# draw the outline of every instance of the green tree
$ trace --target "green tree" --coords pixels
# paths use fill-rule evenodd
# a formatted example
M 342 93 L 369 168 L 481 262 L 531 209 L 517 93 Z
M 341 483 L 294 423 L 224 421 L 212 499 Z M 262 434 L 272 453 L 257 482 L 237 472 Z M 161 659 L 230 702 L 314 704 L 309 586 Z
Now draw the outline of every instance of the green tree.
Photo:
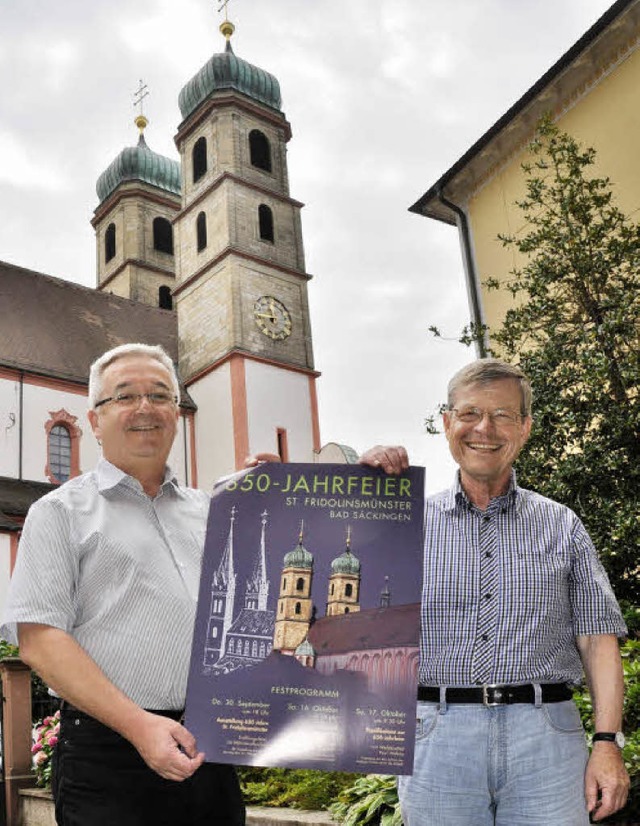
M 640 226 L 630 221 L 614 203 L 610 179 L 594 176 L 595 149 L 583 147 L 547 119 L 542 121 L 530 146 L 530 160 L 522 166 L 526 181 L 526 197 L 518 203 L 525 223 L 519 234 L 498 236 L 504 245 L 520 252 L 523 265 L 512 270 L 506 280 L 488 279 L 487 289 L 507 289 L 515 299 L 499 329 L 489 331 L 493 353 L 520 364 L 534 386 L 534 425 L 529 443 L 517 463 L 519 483 L 570 506 L 583 519 L 598 549 L 619 599 L 636 605 L 640 602 L 638 493 L 640 489 L 639 439 L 640 423 Z M 464 330 L 463 339 L 469 340 L 477 331 Z

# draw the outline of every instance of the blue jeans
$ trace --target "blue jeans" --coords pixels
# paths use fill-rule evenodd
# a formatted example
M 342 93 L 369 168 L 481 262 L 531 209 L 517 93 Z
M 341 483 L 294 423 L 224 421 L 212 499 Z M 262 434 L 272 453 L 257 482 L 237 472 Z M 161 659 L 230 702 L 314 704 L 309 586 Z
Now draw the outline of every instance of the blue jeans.
M 59 741 L 54 750 L 52 788 L 55 801 L 56 822 L 61 826 L 245 826 L 245 811 L 236 774 L 233 766 L 208 763 L 203 764 L 193 776 L 180 783 L 164 779 L 146 765 L 134 747 L 117 733 L 81 712 L 62 709 Z
M 573 701 L 542 704 L 520 704 L 486 707 L 481 704 L 448 704 L 442 708 L 436 703 L 418 703 L 414 775 L 398 777 L 398 789 L 405 826 L 589 826 L 584 793 L 584 773 L 588 755 L 585 738 L 578 712 Z

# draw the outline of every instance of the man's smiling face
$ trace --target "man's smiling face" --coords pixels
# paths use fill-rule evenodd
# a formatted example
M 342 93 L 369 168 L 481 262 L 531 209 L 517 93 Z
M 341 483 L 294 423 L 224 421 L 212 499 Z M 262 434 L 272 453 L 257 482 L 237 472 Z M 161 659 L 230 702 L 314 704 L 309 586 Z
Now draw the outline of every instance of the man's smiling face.
M 162 472 L 175 437 L 179 413 L 177 404 L 153 405 L 145 398 L 133 407 L 122 407 L 113 401 L 89 412 L 89 419 L 96 437 L 102 444 L 104 458 L 131 475 L 136 476 L 136 468 L 141 462 L 158 468 Z M 143 394 L 153 392 L 160 392 L 174 395 L 168 370 L 156 359 L 143 355 L 136 354 L 122 357 L 107 366 L 102 374 L 101 400 L 125 393 Z
M 501 379 L 484 383 L 475 383 L 458 388 L 453 401 L 454 410 L 446 411 L 443 416 L 445 432 L 453 458 L 460 467 L 462 483 L 482 483 L 490 486 L 495 495 L 508 484 L 512 465 L 529 436 L 532 418 L 517 416 L 515 422 L 499 424 L 489 415 L 497 410 L 508 411 L 515 414 L 521 414 L 522 400 L 519 382 L 514 379 Z M 471 423 L 461 421 L 459 417 L 473 407 L 485 412 L 479 422 Z

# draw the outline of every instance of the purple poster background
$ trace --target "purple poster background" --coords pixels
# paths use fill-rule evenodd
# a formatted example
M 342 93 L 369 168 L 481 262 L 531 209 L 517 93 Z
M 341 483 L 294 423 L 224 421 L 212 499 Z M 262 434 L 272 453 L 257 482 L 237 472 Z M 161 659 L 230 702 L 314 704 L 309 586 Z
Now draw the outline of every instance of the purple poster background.
M 414 467 L 398 478 L 358 465 L 268 464 L 234 475 L 214 491 L 210 510 L 192 652 L 187 699 L 186 724 L 210 762 L 400 774 L 412 772 L 415 721 L 420 597 L 422 577 L 422 542 L 424 469 Z

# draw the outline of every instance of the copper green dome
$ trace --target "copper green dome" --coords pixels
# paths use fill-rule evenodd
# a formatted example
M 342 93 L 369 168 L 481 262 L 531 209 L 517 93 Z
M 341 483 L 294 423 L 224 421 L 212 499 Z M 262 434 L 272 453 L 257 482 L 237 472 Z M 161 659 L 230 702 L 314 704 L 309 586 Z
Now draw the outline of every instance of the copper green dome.
M 181 194 L 181 179 L 180 166 L 178 162 L 150 150 L 141 133 L 137 146 L 125 148 L 99 177 L 96 186 L 97 195 L 101 204 L 121 183 L 128 181 L 142 181 L 177 195 Z
M 281 97 L 279 83 L 273 75 L 237 57 L 234 53 L 229 40 L 225 49 L 223 53 L 216 53 L 182 89 L 179 95 L 179 105 L 183 119 L 187 118 L 199 105 L 217 91 L 229 89 L 239 92 L 274 109 L 281 110 Z
M 355 575 L 360 574 L 361 563 L 351 552 L 348 548 L 344 553 L 332 561 L 331 566 L 332 575 L 334 573 L 350 574 Z
M 315 650 L 306 637 L 303 642 L 299 644 L 295 650 L 295 656 L 308 656 L 315 657 Z
M 291 551 L 284 556 L 284 567 L 306 568 L 311 569 L 313 566 L 313 555 L 303 547 L 302 540 L 301 538 L 296 548 Z

